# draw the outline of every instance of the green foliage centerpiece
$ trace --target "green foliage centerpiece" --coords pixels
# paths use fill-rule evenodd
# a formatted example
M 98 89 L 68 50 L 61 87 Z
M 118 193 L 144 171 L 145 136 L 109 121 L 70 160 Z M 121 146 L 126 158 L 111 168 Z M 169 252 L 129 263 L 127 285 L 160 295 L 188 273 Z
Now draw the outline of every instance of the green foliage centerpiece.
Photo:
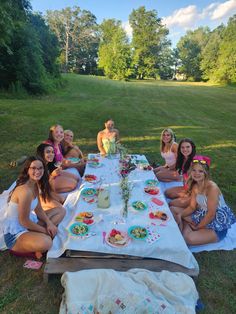
M 128 181 L 128 177 L 126 176 L 127 177 L 122 177 L 120 185 L 122 193 L 122 198 L 124 202 L 124 206 L 122 212 L 122 216 L 125 218 L 127 218 L 128 214 L 128 202 L 130 197 L 131 187 L 130 183 Z
M 128 203 L 130 196 L 131 189 L 131 185 L 128 181 L 128 176 L 130 172 L 136 168 L 136 166 L 132 163 L 130 158 L 127 154 L 128 152 L 126 148 L 122 145 L 119 143 L 117 148 L 120 155 L 120 170 L 121 180 L 120 185 L 122 194 L 122 198 L 124 201 L 124 207 L 122 211 L 122 216 L 127 219 L 128 213 Z

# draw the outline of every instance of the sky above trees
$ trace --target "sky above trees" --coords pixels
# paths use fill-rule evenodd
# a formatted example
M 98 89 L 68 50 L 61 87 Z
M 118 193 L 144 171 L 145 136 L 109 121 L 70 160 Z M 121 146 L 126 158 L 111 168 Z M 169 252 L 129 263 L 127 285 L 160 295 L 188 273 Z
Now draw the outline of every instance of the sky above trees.
M 188 29 L 193 30 L 200 26 L 208 26 L 212 29 L 216 27 L 222 23 L 226 23 L 229 17 L 236 13 L 236 0 L 180 0 L 176 1 L 156 0 L 113 0 L 60 0 L 56 1 L 50 0 L 30 0 L 34 11 L 39 11 L 44 13 L 48 10 L 54 10 L 76 5 L 81 7 L 82 9 L 91 11 L 97 18 L 97 22 L 101 23 L 103 19 L 114 18 L 122 21 L 123 26 L 128 34 L 131 35 L 132 30 L 128 22 L 128 18 L 134 8 L 135 9 L 141 6 L 145 6 L 147 10 L 151 10 L 155 9 L 158 13 L 158 17 L 162 18 L 170 32 L 169 37 L 175 47 L 181 36 L 185 34 Z

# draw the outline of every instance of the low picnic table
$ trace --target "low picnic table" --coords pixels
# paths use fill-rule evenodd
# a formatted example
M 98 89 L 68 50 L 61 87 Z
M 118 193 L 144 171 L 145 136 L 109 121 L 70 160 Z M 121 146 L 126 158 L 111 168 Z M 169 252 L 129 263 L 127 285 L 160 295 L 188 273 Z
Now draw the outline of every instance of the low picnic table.
M 47 255 L 47 260 L 44 272 L 46 281 L 48 275 L 93 268 L 109 268 L 117 270 L 127 270 L 131 268 L 143 268 L 154 271 L 166 270 L 183 272 L 193 277 L 198 275 L 199 271 L 198 263 L 188 248 L 170 211 L 160 187 L 157 195 L 150 195 L 144 191 L 148 180 L 156 180 L 153 170 L 143 170 L 147 158 L 143 155 L 131 155 L 132 160 L 138 167 L 129 173 L 128 178 L 131 188 L 127 218 L 122 217 L 122 212 L 124 205 L 120 185 L 121 181 L 119 155 L 104 157 L 89 154 L 89 158 L 95 157 L 99 160 L 98 164 L 88 163 L 86 167 L 83 181 L 79 189 L 69 194 L 65 203 L 67 214 L 58 229 L 58 235 L 53 239 L 53 244 Z M 109 234 L 113 228 L 127 234 L 133 226 L 141 226 L 148 231 L 148 237 L 142 240 L 131 238 L 125 246 L 116 246 L 109 244 Z M 89 230 L 84 236 L 73 235 L 73 225 L 76 221 L 76 217 L 82 212 L 93 212 L 94 223 L 88 226 Z M 92 188 L 98 191 L 102 188 L 109 188 L 110 207 L 105 209 L 98 208 L 97 195 L 86 196 L 87 188 Z M 164 212 L 168 217 L 166 221 L 150 218 L 150 213 L 158 210 Z M 147 207 L 139 211 L 133 207 L 135 201 L 143 202 Z M 95 182 L 85 182 L 85 176 L 90 174 L 95 175 Z M 159 206 L 154 202 L 157 198 Z

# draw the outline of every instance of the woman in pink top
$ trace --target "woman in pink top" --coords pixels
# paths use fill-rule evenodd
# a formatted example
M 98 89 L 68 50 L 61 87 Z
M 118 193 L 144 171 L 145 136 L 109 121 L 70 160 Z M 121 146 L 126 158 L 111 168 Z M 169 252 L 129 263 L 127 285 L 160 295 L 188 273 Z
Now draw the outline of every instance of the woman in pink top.
M 157 177 L 160 181 L 171 181 L 174 179 L 175 173 L 175 167 L 177 155 L 178 144 L 175 142 L 175 138 L 174 133 L 171 128 L 167 128 L 162 131 L 161 136 L 160 147 L 161 155 L 164 159 L 165 160 L 165 164 L 166 165 L 155 168 L 154 171 Z
M 69 168 L 76 168 L 76 165 L 69 160 L 65 159 L 64 157 L 64 153 L 63 148 L 61 142 L 63 141 L 64 137 L 64 131 L 62 126 L 57 124 L 51 127 L 49 133 L 48 139 L 43 143 L 50 144 L 53 148 L 54 152 L 55 166 L 59 168 L 60 169 L 62 168 L 63 170 Z M 75 169 L 73 170 L 76 170 L 72 173 L 68 172 L 70 171 L 68 170 L 67 176 L 76 181 L 74 188 L 77 186 L 77 182 L 79 181 L 81 177 L 79 173 L 80 172 Z

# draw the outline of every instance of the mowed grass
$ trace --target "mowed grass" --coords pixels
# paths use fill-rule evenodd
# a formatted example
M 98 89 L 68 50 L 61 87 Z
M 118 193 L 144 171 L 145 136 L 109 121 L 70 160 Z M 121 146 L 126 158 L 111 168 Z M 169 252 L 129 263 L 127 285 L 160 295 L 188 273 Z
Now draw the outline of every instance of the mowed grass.
M 85 153 L 97 152 L 96 137 L 98 130 L 102 129 L 104 121 L 110 117 L 114 118 L 117 127 L 120 131 L 122 141 L 128 148 L 131 153 L 146 154 L 149 160 L 162 162 L 159 151 L 159 137 L 163 128 L 170 127 L 174 129 L 178 140 L 184 137 L 191 137 L 196 144 L 198 153 L 210 156 L 212 160 L 211 175 L 220 187 L 227 201 L 236 213 L 236 180 L 235 176 L 236 162 L 236 131 L 235 127 L 236 115 L 236 89 L 232 87 L 213 86 L 196 83 L 146 81 L 120 82 L 112 81 L 102 78 L 72 75 L 65 75 L 66 85 L 55 94 L 42 97 L 31 97 L 16 99 L 0 95 L 0 128 L 1 132 L 0 143 L 0 192 L 9 187 L 19 173 L 19 168 L 9 168 L 9 163 L 23 155 L 34 154 L 36 146 L 48 136 L 48 130 L 51 125 L 58 123 L 63 125 L 65 129 L 69 128 L 74 130 L 76 141 Z M 8 251 L 0 254 L 0 313 L 57 313 L 62 292 L 59 277 L 55 278 L 46 285 L 42 283 L 42 269 L 38 272 L 27 270 L 22 267 L 24 260 L 9 256 Z M 200 274 L 196 284 L 201 298 L 205 306 L 203 313 L 236 313 L 236 251 L 219 251 L 217 252 L 206 252 L 194 255 L 200 264 Z

